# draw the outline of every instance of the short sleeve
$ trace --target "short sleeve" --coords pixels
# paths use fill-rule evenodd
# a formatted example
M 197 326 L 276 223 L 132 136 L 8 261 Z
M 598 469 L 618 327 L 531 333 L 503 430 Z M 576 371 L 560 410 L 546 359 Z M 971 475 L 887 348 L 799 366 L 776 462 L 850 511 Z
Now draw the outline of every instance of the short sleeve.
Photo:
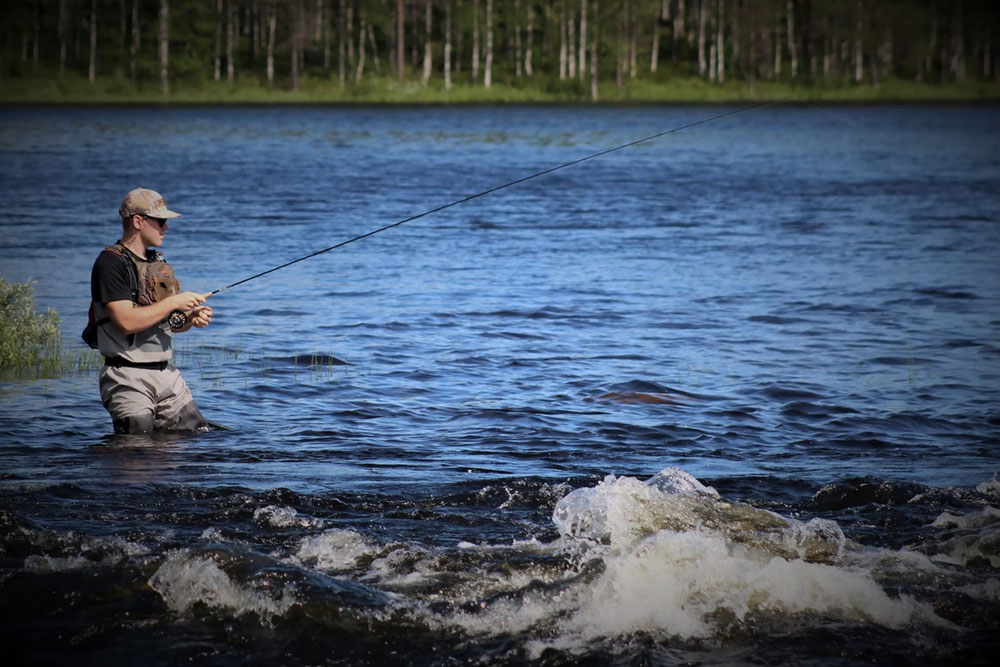
M 101 252 L 94 264 L 91 279 L 91 296 L 94 301 L 104 304 L 115 301 L 133 301 L 133 284 L 137 281 L 131 261 L 119 255 L 109 252 Z

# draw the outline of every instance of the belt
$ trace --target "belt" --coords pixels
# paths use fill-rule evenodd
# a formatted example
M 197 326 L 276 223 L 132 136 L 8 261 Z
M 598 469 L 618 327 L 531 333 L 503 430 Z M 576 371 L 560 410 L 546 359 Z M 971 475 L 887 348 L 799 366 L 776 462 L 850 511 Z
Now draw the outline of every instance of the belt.
M 119 357 L 115 357 L 109 358 L 105 357 L 105 365 L 116 368 L 124 367 L 155 370 L 165 370 L 168 365 L 168 361 L 152 362 L 136 362 Z

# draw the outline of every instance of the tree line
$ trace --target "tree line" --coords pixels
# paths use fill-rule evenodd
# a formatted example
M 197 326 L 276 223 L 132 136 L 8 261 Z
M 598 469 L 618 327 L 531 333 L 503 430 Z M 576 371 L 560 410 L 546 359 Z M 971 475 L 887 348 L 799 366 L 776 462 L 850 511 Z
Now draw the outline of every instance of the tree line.
M 169 95 L 172 80 L 241 82 L 254 81 L 298 91 L 304 77 L 336 80 L 342 88 L 374 76 L 451 87 L 456 83 L 489 87 L 495 84 L 573 86 L 597 99 L 598 81 L 613 81 L 619 89 L 633 79 L 696 76 L 715 84 L 731 80 L 871 84 L 894 78 L 932 83 L 1000 78 L 995 61 L 994 33 L 1000 28 L 1000 3 L 992 0 L 551 0 L 542 3 L 530 0 L 6 0 L 0 14 L 5 41 L 1 74 L 5 77 L 64 77 L 68 74 L 127 78 L 134 86 L 154 81 Z

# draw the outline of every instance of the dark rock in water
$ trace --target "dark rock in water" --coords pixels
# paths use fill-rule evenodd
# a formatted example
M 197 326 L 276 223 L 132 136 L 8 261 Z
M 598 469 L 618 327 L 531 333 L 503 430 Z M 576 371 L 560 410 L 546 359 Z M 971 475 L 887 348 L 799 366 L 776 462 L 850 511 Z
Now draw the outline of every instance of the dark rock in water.
M 853 478 L 840 483 L 824 486 L 812 497 L 812 507 L 818 511 L 836 510 L 873 504 L 894 505 L 902 505 L 907 503 L 916 495 L 924 491 L 924 487 L 916 484 L 885 481 L 867 477 L 865 478 Z

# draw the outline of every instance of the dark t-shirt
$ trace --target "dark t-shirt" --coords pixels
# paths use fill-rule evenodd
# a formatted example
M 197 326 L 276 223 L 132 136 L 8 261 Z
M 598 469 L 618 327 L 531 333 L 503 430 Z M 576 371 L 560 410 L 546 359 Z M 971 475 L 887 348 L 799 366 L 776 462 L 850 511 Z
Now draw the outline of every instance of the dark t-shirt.
M 101 252 L 95 262 L 92 270 L 91 283 L 91 296 L 94 301 L 104 304 L 114 301 L 134 301 L 138 277 L 136 269 L 132 261 L 125 257 L 109 252 Z

